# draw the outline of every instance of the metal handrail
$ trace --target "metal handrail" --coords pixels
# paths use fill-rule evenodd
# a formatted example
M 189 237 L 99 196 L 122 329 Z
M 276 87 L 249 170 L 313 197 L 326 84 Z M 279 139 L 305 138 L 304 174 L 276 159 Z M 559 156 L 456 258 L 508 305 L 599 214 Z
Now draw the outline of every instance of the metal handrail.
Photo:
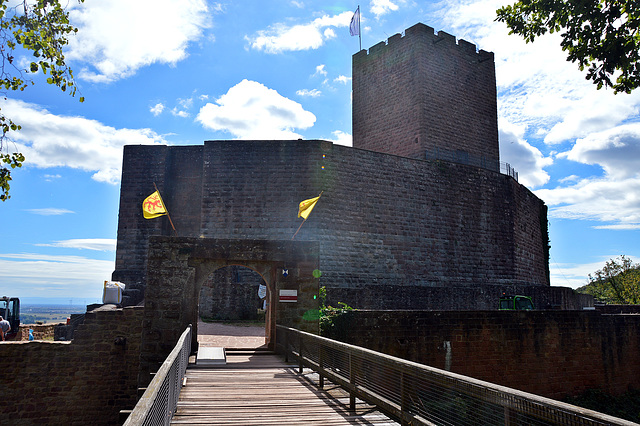
M 405 424 L 420 425 L 636 425 L 631 422 L 550 399 L 431 367 L 286 327 L 277 325 L 276 350 L 287 358 L 290 354 L 298 359 L 300 373 L 305 365 L 320 375 L 319 386 L 323 386 L 325 378 L 349 391 L 351 409 L 355 409 L 355 397 L 378 407 Z
M 425 151 L 426 156 L 424 157 L 428 160 L 437 160 L 473 166 L 501 173 L 510 176 L 517 182 L 518 180 L 518 172 L 508 163 L 482 156 L 473 155 L 466 151 L 462 150 L 451 150 L 438 147 L 434 147 Z
M 179 339 L 176 345 L 157 372 L 124 424 L 125 426 L 152 425 L 169 425 L 175 411 L 185 372 L 187 368 L 191 349 L 191 338 L 192 326 L 189 325 Z

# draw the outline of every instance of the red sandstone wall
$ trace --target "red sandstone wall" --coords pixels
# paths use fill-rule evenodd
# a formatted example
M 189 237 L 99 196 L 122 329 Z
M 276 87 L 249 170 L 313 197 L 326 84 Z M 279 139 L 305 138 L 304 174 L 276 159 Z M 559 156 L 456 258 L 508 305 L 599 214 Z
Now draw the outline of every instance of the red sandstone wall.
M 87 314 L 84 324 L 79 327 L 72 342 L 6 342 L 0 345 L 0 357 L 2 364 L 0 371 L 0 381 L 3 390 L 0 411 L 2 415 L 2 424 L 47 425 L 117 425 L 120 410 L 133 408 L 137 399 L 137 385 L 143 308 L 126 308 L 122 310 Z M 117 346 L 114 342 L 117 337 L 126 337 L 126 344 Z
M 371 47 L 368 52 L 363 50 L 353 56 L 352 74 L 353 98 L 353 147 L 414 158 L 425 159 L 425 150 L 437 147 L 449 150 L 463 150 L 475 156 L 495 160 L 499 160 L 495 71 L 493 54 L 483 51 L 475 52 L 477 46 L 441 31 L 436 36 L 434 29 L 423 24 L 417 24 L 405 30 L 405 35 L 396 34 L 387 40 Z
M 588 389 L 599 389 L 615 395 L 640 387 L 640 315 L 602 315 L 593 311 L 474 312 L 374 311 L 355 311 L 342 317 L 337 327 L 340 335 L 336 337 L 345 342 L 443 369 L 449 366 L 450 371 L 551 398 L 561 399 L 568 395 L 576 395 Z

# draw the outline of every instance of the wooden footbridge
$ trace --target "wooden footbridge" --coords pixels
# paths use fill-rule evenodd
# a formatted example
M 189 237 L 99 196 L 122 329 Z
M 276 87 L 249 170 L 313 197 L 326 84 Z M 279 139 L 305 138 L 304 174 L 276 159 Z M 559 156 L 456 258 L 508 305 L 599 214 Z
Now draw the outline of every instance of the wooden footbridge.
M 282 357 L 267 351 L 226 351 L 226 364 L 206 366 L 190 363 L 185 374 L 185 385 L 182 389 L 171 424 L 240 425 L 244 426 L 257 425 L 395 425 L 399 424 L 382 413 L 374 406 L 358 400 L 354 411 L 349 408 L 349 394 L 338 386 L 326 384 L 322 389 L 318 389 L 319 375 L 308 368 L 300 374 L 296 365 L 284 362 Z
M 124 425 L 210 424 L 222 425 L 422 425 L 635 425 L 630 422 L 567 404 L 404 360 L 285 327 L 277 326 L 277 354 L 262 352 L 228 352 L 225 363 L 217 361 L 199 363 L 190 355 L 191 329 L 187 328 L 174 349 L 158 371 Z

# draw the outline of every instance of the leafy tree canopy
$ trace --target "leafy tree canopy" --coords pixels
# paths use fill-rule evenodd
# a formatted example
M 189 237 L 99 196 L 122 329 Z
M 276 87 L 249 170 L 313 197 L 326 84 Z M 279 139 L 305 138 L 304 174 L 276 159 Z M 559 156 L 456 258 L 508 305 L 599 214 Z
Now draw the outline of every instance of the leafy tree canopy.
M 77 90 L 72 71 L 66 64 L 63 49 L 68 43 L 68 37 L 78 31 L 70 24 L 68 14 L 58 0 L 17 1 L 0 0 L 0 38 L 2 43 L 0 47 L 0 90 L 6 98 L 8 91 L 22 91 L 34 83 L 27 75 L 41 72 L 47 76 L 46 82 L 56 86 L 75 97 Z M 20 125 L 14 122 L 0 110 L 0 200 L 5 201 L 10 198 L 9 193 L 11 177 L 11 170 L 21 166 L 25 160 L 24 155 L 14 149 L 8 133 L 22 129 Z M 28 54 L 32 58 L 26 60 L 28 68 L 24 68 L 25 61 L 20 58 Z M 80 103 L 84 100 L 81 96 Z
M 596 271 L 593 276 L 589 274 L 589 284 L 579 288 L 575 291 L 582 293 L 591 294 L 596 299 L 603 302 L 615 304 L 640 304 L 640 264 L 635 264 L 627 257 L 623 255 L 615 259 L 610 259 L 601 270 Z
M 603 86 L 613 88 L 616 93 L 623 92 L 628 93 L 640 86 L 640 2 L 636 0 L 522 0 L 497 10 L 497 20 L 506 23 L 510 30 L 510 34 L 518 34 L 528 42 L 533 42 L 536 37 L 547 33 L 561 32 L 561 48 L 568 52 L 567 60 L 578 63 L 581 71 L 587 68 L 586 78 L 593 81 L 600 90 Z

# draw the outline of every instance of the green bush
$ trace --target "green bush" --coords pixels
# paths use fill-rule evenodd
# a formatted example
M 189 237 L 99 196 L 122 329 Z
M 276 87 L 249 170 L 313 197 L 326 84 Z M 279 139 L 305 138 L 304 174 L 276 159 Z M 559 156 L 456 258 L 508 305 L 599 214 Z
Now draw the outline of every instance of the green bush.
M 342 315 L 347 312 L 355 310 L 354 308 L 343 302 L 338 302 L 338 307 L 328 306 L 326 304 L 326 289 L 324 286 L 320 288 L 319 294 L 321 303 L 319 314 L 319 327 L 321 336 L 335 336 L 336 323 L 337 319 Z

